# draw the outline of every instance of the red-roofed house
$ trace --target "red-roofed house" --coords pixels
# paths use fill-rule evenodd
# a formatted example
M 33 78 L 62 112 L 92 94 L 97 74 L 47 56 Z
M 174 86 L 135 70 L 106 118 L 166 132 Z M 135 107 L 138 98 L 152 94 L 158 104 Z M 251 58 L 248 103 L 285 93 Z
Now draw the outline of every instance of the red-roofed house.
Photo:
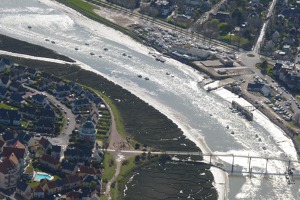
M 23 161 L 26 157 L 26 151 L 25 149 L 10 147 L 3 147 L 3 149 L 2 156 L 7 158 L 13 153 L 14 153 L 16 157 L 17 157 L 19 161 L 23 159 Z
M 49 181 L 43 186 L 43 190 L 46 191 L 47 191 L 47 195 L 51 195 L 57 193 L 57 186 L 55 181 Z
M 40 163 L 48 167 L 49 167 L 54 170 L 58 170 L 58 169 L 60 165 L 60 163 L 58 159 L 54 158 L 51 156 L 47 154 L 43 155 L 40 159 Z
M 52 145 L 50 141 L 43 137 L 39 140 L 39 145 L 41 146 L 45 153 L 46 152 L 47 152 L 48 149 L 52 148 Z
M 78 171 L 78 175 L 81 177 L 85 177 L 87 175 L 95 175 L 99 177 L 101 176 L 101 171 L 92 167 L 89 167 L 82 165 L 80 167 L 79 165 Z
M 62 181 L 64 184 L 64 189 L 72 189 L 80 186 L 81 184 L 81 178 L 77 175 L 67 175 L 66 177 L 62 179 Z
M 25 166 L 26 162 L 24 162 L 28 159 L 28 155 L 29 156 L 27 151 L 26 151 L 27 149 L 18 148 L 8 147 L 3 147 L 2 157 L 7 158 L 9 158 L 11 155 L 13 153 L 17 159 L 19 163 L 18 165 L 18 169 L 22 169 L 26 167 Z
M 80 200 L 81 193 L 79 192 L 71 191 L 73 192 L 68 192 L 66 195 L 66 200 Z
M 10 147 L 16 148 L 25 149 L 26 147 L 18 140 Z
M 13 159 L 5 158 L 0 163 L 0 188 L 5 190 L 8 189 L 16 187 L 16 185 L 20 175 L 18 168 L 18 166 L 11 160 Z

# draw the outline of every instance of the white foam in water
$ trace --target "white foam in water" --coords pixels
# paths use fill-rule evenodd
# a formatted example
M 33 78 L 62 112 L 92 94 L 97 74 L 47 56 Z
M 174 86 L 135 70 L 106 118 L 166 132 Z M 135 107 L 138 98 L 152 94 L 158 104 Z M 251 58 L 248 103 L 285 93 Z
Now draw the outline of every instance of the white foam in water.
M 156 61 L 148 52 L 153 50 L 136 42 L 124 34 L 90 20 L 69 8 L 50 0 L 40 0 L 40 2 L 33 0 L 21 1 L 1 0 L 2 5 L 0 15 L 0 33 L 11 36 L 52 49 L 78 61 L 81 67 L 100 74 L 120 85 L 151 105 L 170 118 L 183 130 L 185 135 L 199 146 L 203 152 L 208 153 L 233 154 L 285 158 L 296 159 L 296 154 L 291 140 L 284 136 L 283 132 L 258 111 L 254 111 L 254 122 L 249 122 L 229 109 L 230 102 L 234 99 L 243 105 L 248 103 L 222 88 L 209 93 L 198 87 L 197 83 L 203 79 L 202 75 L 191 68 L 177 61 L 167 58 L 164 64 Z M 297 180 L 295 186 L 288 186 L 284 176 L 276 176 L 266 179 L 257 175 L 252 178 L 246 178 L 245 184 L 241 186 L 232 179 L 234 187 L 242 187 L 235 197 L 230 196 L 227 198 L 248 199 L 296 199 L 299 185 Z M 220 199 L 224 199 L 224 184 L 227 180 L 226 174 L 215 168 L 211 168 L 215 178 L 215 185 L 218 190 Z M 286 170 L 287 163 L 270 161 L 267 171 L 281 173 Z M 264 172 L 265 166 L 264 160 L 253 159 L 250 164 L 255 170 Z M 245 170 L 248 168 L 248 160 L 243 158 L 236 158 L 235 163 Z M 229 166 L 231 162 L 230 157 L 220 157 L 223 163 Z M 46 38 L 55 41 L 55 44 L 45 41 Z M 133 58 L 121 56 L 124 52 Z M 175 77 L 167 76 L 167 71 Z M 142 79 L 137 77 L 138 74 L 143 75 Z M 108 52 L 102 49 L 108 47 Z M 143 77 L 149 77 L 148 82 Z M 32 28 L 28 29 L 29 24 Z M 75 51 L 76 46 L 79 50 Z M 92 51 L 95 55 L 91 56 Z

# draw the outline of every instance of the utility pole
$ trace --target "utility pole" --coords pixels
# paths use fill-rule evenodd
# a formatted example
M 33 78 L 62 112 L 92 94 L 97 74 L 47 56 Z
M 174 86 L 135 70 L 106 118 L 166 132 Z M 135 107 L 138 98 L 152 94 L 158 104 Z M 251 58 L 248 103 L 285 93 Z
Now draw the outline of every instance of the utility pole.
M 232 165 L 231 174 L 233 174 L 234 164 L 234 155 L 231 156 L 233 156 Z
M 249 172 L 250 174 L 251 161 L 251 159 L 253 158 L 249 157 L 249 165 L 248 170 L 249 168 Z
M 267 157 L 266 161 L 265 174 L 266 176 L 267 174 L 267 167 L 268 163 L 268 159 Z

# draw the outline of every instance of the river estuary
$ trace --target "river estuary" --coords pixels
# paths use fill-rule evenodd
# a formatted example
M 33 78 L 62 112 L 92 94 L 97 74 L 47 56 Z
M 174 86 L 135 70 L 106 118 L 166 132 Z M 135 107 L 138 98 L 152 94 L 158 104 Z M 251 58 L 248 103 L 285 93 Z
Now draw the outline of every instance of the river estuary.
M 283 132 L 258 111 L 254 111 L 254 122 L 249 122 L 229 109 L 230 101 L 234 99 L 242 100 L 223 88 L 208 93 L 196 84 L 204 78 L 202 74 L 179 62 L 169 59 L 165 63 L 157 62 L 148 52 L 152 50 L 137 43 L 125 35 L 92 21 L 73 11 L 49 0 L 2 0 L 0 11 L 0 33 L 52 49 L 82 63 L 83 67 L 99 73 L 108 79 L 113 81 L 142 99 L 160 111 L 171 119 L 205 152 L 244 155 L 249 155 L 264 157 L 273 157 L 296 160 L 296 152 L 291 141 L 285 137 Z M 229 176 L 229 190 L 228 199 L 296 199 L 300 195 L 298 179 L 294 185 L 288 185 L 285 176 L 271 176 L 267 178 L 257 175 L 251 178 L 244 176 Z M 288 163 L 271 161 L 268 165 L 268 171 L 272 173 L 284 173 Z M 251 165 L 256 171 L 265 172 L 265 160 L 253 159 Z M 236 159 L 235 163 L 245 169 L 249 168 L 247 159 Z M 225 164 L 233 162 L 231 157 L 226 158 L 220 158 Z M 231 134 L 233 130 L 235 134 Z

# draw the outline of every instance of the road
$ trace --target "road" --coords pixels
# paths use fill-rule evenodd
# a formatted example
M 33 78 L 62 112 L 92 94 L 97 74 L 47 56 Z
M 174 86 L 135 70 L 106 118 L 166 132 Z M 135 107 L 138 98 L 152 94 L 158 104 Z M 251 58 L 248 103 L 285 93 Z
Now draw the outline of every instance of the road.
M 265 23 L 264 23 L 259 36 L 255 45 L 253 49 L 253 52 L 258 53 L 260 52 L 260 49 L 264 40 L 265 34 L 266 29 L 268 28 L 271 15 L 274 13 L 274 9 L 277 2 L 277 0 L 273 0 L 268 10 L 268 14 L 267 14 Z
M 31 91 L 31 94 L 42 94 L 46 95 L 48 100 L 55 106 L 60 110 L 62 115 L 65 119 L 69 119 L 69 123 L 67 123 L 67 120 L 64 121 L 64 126 L 63 124 L 62 130 L 58 136 L 54 138 L 50 137 L 45 137 L 54 145 L 58 145 L 62 146 L 62 150 L 61 155 L 62 155 L 61 159 L 63 158 L 64 152 L 69 142 L 69 136 L 75 128 L 76 125 L 75 116 L 70 109 L 63 104 L 52 95 L 49 94 L 45 92 L 39 91 L 35 89 L 25 85 L 23 85 L 25 88 Z
M 221 0 L 216 4 L 208 11 L 203 14 L 194 24 L 195 25 L 201 26 L 204 23 L 209 19 L 209 15 L 212 13 L 215 13 L 213 14 L 217 13 L 220 8 L 220 6 L 227 0 Z

